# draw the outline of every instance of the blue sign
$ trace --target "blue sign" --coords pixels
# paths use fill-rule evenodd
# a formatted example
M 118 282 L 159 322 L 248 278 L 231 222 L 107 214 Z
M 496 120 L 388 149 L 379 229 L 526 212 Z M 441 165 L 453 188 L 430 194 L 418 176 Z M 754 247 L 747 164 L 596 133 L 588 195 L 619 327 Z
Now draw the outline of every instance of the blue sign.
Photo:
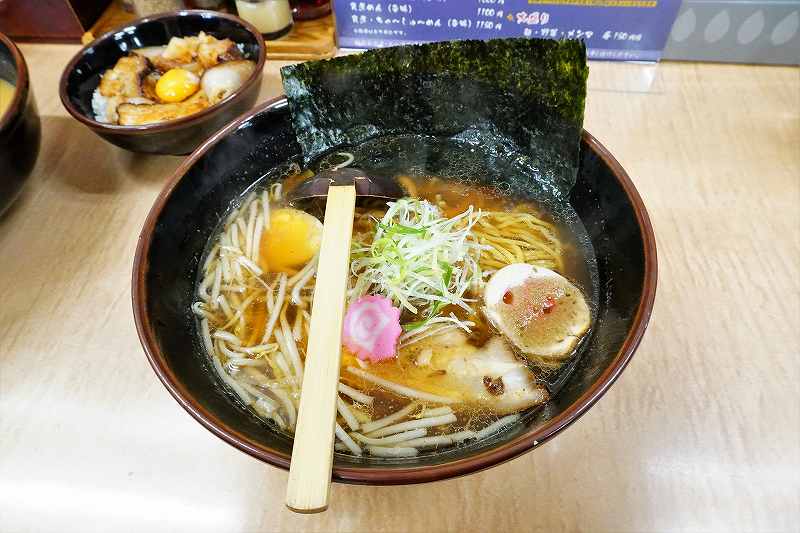
M 372 0 L 334 0 L 338 41 L 341 48 L 372 48 L 433 41 L 519 37 L 548 38 L 578 38 L 586 40 L 589 58 L 601 59 L 654 61 L 659 59 L 682 0 L 406 0 L 394 1 Z

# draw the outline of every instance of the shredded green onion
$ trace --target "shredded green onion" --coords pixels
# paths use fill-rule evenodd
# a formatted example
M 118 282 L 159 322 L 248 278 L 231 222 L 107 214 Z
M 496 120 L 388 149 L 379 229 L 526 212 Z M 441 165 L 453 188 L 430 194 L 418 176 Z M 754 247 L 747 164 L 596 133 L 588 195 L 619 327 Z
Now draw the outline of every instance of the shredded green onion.
M 376 230 L 371 244 L 353 242 L 351 269 L 355 282 L 350 292 L 351 301 L 367 294 L 383 295 L 419 319 L 402 325 L 405 331 L 422 330 L 436 319 L 435 323 L 449 322 L 468 331 L 470 323 L 459 320 L 452 313 L 446 317 L 439 317 L 446 305 L 453 305 L 472 313 L 471 303 L 475 301 L 465 296 L 469 288 L 479 282 L 481 274 L 477 259 L 482 248 L 471 236 L 471 229 L 481 215 L 471 207 L 453 218 L 444 218 L 438 207 L 425 200 L 405 198 L 387 204 L 389 208 L 381 220 L 376 221 Z

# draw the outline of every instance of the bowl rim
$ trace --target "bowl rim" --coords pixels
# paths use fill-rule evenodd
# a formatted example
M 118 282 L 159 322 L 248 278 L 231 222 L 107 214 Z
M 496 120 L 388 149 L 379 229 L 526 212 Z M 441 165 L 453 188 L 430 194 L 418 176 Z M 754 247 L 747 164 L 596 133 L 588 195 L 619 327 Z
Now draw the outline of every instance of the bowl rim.
M 3 132 L 15 119 L 22 112 L 27 99 L 30 85 L 27 64 L 21 52 L 14 42 L 4 33 L 0 32 L 0 40 L 10 52 L 16 68 L 17 78 L 14 96 L 9 106 L 4 113 L 0 114 L 0 132 Z
M 644 245 L 644 278 L 641 296 L 632 325 L 620 349 L 610 364 L 588 389 L 561 413 L 541 426 L 496 447 L 447 463 L 435 465 L 400 467 L 396 466 L 367 468 L 334 464 L 332 474 L 334 481 L 358 484 L 383 485 L 413 484 L 436 481 L 477 472 L 510 460 L 545 442 L 574 422 L 602 397 L 627 365 L 643 336 L 653 309 L 657 282 L 657 258 L 655 235 L 644 204 L 628 175 L 616 159 L 596 138 L 584 129 L 582 137 L 589 147 L 611 168 L 633 207 Z M 191 395 L 165 362 L 146 311 L 147 305 L 147 274 L 149 267 L 149 252 L 157 221 L 176 186 L 194 164 L 222 139 L 258 114 L 285 105 L 286 98 L 281 96 L 267 101 L 244 114 L 216 133 L 196 149 L 174 172 L 155 201 L 146 219 L 138 241 L 132 274 L 132 300 L 134 319 L 140 340 L 151 366 L 167 390 L 188 413 L 212 433 L 241 451 L 274 466 L 288 471 L 290 456 L 259 445 L 230 427 L 213 415 Z
M 261 78 L 266 60 L 266 46 L 262 35 L 253 25 L 234 15 L 209 10 L 193 9 L 184 9 L 146 16 L 118 26 L 103 34 L 81 48 L 73 57 L 62 72 L 59 84 L 59 94 L 62 104 L 73 117 L 90 128 L 120 134 L 154 133 L 168 131 L 198 122 L 217 113 L 230 104 L 241 99 L 250 87 Z M 89 50 L 101 42 L 130 27 L 136 27 L 146 23 L 167 19 L 172 19 L 192 15 L 201 15 L 208 18 L 221 18 L 240 25 L 256 38 L 259 50 L 255 69 L 248 79 L 237 89 L 221 101 L 199 112 L 183 117 L 159 123 L 131 126 L 118 125 L 100 122 L 84 114 L 72 104 L 67 89 L 70 75 Z

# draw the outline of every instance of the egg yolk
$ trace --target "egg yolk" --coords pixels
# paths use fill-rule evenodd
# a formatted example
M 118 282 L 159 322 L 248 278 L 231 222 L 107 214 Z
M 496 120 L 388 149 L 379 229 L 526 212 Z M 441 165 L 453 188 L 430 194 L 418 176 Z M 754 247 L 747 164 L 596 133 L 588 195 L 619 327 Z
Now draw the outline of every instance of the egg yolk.
M 191 72 L 180 68 L 172 68 L 161 76 L 156 84 L 155 90 L 158 97 L 165 103 L 175 103 L 183 101 L 195 93 L 198 89 L 200 85 L 200 78 Z
M 269 272 L 282 272 L 293 274 L 300 270 L 319 251 L 322 231 L 322 224 L 318 219 L 305 212 L 290 208 L 281 208 L 271 212 L 269 229 L 264 231 L 260 243 L 260 266 Z

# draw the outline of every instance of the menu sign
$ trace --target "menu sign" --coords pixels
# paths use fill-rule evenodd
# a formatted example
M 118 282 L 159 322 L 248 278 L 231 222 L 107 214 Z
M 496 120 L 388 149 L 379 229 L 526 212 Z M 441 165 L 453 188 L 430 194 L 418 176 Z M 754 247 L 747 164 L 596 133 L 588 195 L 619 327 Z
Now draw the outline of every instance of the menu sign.
M 682 0 L 403 0 L 395 1 L 373 0 L 334 0 L 334 6 L 339 46 L 343 48 L 372 48 L 433 41 L 522 37 L 561 39 L 578 38 L 585 40 L 590 58 L 624 60 L 658 60 Z

